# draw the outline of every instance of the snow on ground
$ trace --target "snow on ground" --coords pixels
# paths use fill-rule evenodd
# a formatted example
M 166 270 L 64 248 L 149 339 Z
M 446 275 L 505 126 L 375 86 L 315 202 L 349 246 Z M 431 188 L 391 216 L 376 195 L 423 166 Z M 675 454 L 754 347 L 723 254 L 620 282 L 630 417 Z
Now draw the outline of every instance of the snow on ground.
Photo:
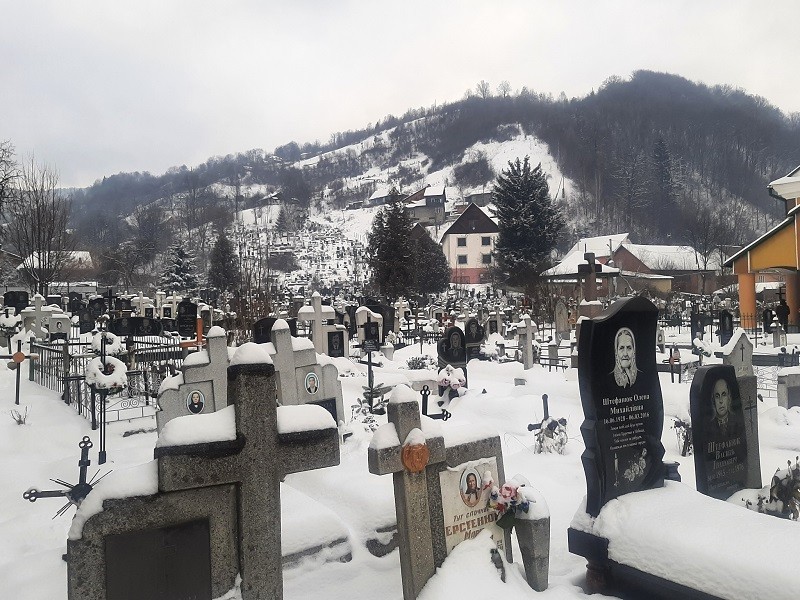
M 151 431 L 122 436 L 127 431 L 155 428 L 151 418 L 108 425 L 108 464 L 97 467 L 98 437 L 86 420 L 62 402 L 58 394 L 22 379 L 22 407 L 30 409 L 27 425 L 17 425 L 8 415 L 14 407 L 15 372 L 2 369 L 0 373 L 0 505 L 0 577 L 7 597 L 35 600 L 66 600 L 66 566 L 62 559 L 74 509 L 61 517 L 50 519 L 63 504 L 62 499 L 41 499 L 31 504 L 21 496 L 27 488 L 58 489 L 50 477 L 74 483 L 78 476 L 79 440 L 87 434 L 94 442 L 88 476 L 151 462 L 157 435 Z M 582 414 L 575 371 L 549 371 L 538 366 L 526 372 L 519 363 L 470 362 L 468 371 L 469 389 L 464 396 L 454 399 L 448 408 L 454 417 L 441 425 L 446 436 L 456 435 L 466 422 L 500 433 L 507 479 L 521 473 L 543 494 L 551 513 L 550 589 L 536 597 L 564 599 L 584 598 L 585 559 L 568 553 L 566 531 L 586 492 L 580 457 L 584 447 L 579 430 Z M 353 559 L 344 563 L 309 559 L 283 573 L 286 600 L 362 600 L 402 598 L 398 551 L 377 559 L 366 550 L 365 541 L 374 537 L 385 543 L 389 536 L 378 531 L 395 523 L 392 477 L 369 474 L 365 452 L 373 435 L 362 423 L 350 422 L 354 434 L 342 448 L 340 466 L 287 476 L 285 484 L 324 506 L 337 520 L 319 531 L 332 538 L 336 531 L 347 530 Z M 479 537 L 459 547 L 431 581 L 422 598 L 429 600 L 472 595 L 476 589 L 498 596 L 533 598 L 535 594 L 524 586 L 520 562 L 508 566 L 508 583 L 502 584 L 489 560 L 486 540 Z M 772 396 L 759 405 L 762 469 L 764 481 L 800 452 L 800 409 L 782 410 Z M 693 457 L 680 457 L 672 416 L 687 414 L 689 383 L 670 383 L 669 374 L 660 374 L 666 412 L 662 437 L 667 459 L 681 463 L 682 486 L 694 490 Z M 534 440 L 526 425 L 543 419 L 541 395 L 547 393 L 551 417 L 566 417 L 569 440 L 564 454 L 533 454 Z M 353 364 L 351 368 L 341 370 L 346 418 L 366 383 L 365 366 Z M 284 528 L 300 528 L 287 533 L 287 543 L 315 539 L 315 520 L 287 516 Z M 384 375 L 402 378 L 406 359 L 420 353 L 416 345 L 397 350 L 393 361 L 384 360 Z M 794 523 L 775 519 L 769 526 L 796 537 L 800 532 Z M 786 556 L 785 569 L 794 569 L 793 556 Z M 749 577 L 758 578 L 764 572 L 755 566 Z M 675 547 L 696 543 L 691 539 L 678 540 Z M 434 356 L 435 345 L 424 345 L 424 352 Z M 512 545 L 516 562 L 521 557 L 515 540 Z M 728 535 L 730 544 L 738 543 L 735 530 Z M 719 502 L 709 501 L 707 510 L 715 510 Z M 514 386 L 515 378 L 525 379 L 526 385 Z M 682 333 L 677 340 L 687 342 L 689 333 Z M 386 423 L 386 416 L 377 416 L 377 424 Z

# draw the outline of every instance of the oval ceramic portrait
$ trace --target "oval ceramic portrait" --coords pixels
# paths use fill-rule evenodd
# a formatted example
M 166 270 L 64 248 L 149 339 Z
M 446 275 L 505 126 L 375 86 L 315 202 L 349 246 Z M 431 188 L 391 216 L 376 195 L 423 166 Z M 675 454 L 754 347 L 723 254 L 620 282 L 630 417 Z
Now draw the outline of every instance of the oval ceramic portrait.
M 198 390 L 192 390 L 187 394 L 186 401 L 187 410 L 193 414 L 199 414 L 204 410 L 205 400 L 204 394 Z

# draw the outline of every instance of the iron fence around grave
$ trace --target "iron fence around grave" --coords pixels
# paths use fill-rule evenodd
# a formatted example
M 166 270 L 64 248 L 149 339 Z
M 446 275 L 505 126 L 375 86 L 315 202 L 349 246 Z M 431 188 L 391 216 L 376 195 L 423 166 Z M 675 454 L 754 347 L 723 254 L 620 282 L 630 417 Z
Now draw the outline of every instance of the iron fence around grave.
M 182 365 L 184 351 L 179 347 L 179 338 L 156 338 L 135 339 L 128 349 L 128 353 L 119 357 L 136 367 L 128 370 L 128 387 L 107 397 L 106 412 L 106 422 L 139 418 L 155 415 L 156 408 L 155 398 L 160 385 L 164 378 L 174 373 Z M 40 342 L 32 342 L 31 351 L 39 354 L 39 360 L 32 362 L 30 379 L 47 388 L 61 393 L 64 402 L 74 407 L 79 414 L 91 421 L 94 429 L 97 425 L 99 394 L 93 394 L 90 386 L 86 384 L 84 375 L 88 361 L 96 357 L 87 342 L 68 341 L 51 344 Z

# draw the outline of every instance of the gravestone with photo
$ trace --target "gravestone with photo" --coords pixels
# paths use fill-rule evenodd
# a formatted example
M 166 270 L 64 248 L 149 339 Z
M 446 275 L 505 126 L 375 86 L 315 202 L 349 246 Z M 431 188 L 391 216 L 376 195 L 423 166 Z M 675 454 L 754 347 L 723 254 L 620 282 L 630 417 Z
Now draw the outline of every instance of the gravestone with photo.
M 106 312 L 107 306 L 106 300 L 103 296 L 99 296 L 89 300 L 88 304 L 88 308 L 91 314 L 96 321 L 100 316 Z
M 69 293 L 68 298 L 68 310 L 73 316 L 78 314 L 82 310 L 83 306 L 82 298 L 82 294 L 73 291 Z
M 465 337 L 466 359 L 467 361 L 480 358 L 480 349 L 485 337 L 485 330 L 476 317 L 470 317 L 465 324 Z
M 762 484 L 760 460 L 759 434 L 758 423 L 758 380 L 753 368 L 753 345 L 744 330 L 737 329 L 721 352 L 723 364 L 732 366 L 734 369 L 745 420 L 745 437 L 747 445 L 747 483 L 746 487 L 754 489 L 761 488 Z
M 161 321 L 155 319 L 142 316 L 143 317 L 124 317 L 112 320 L 109 325 L 109 330 L 117 336 L 136 337 L 156 336 L 161 334 L 163 325 Z
M 489 489 L 483 485 L 489 478 L 497 486 L 506 481 L 499 436 L 472 436 L 471 440 L 447 446 L 438 424 L 427 417 L 421 418 L 416 394 L 405 386 L 398 386 L 393 392 L 387 408 L 389 421 L 377 430 L 368 449 L 369 472 L 380 475 L 393 473 L 404 600 L 412 600 L 417 597 L 426 583 L 455 547 L 461 542 L 476 537 L 483 529 L 489 529 L 498 548 L 511 560 L 510 530 L 501 530 L 496 524 L 499 515 L 487 505 Z
M 65 341 L 69 339 L 71 324 L 70 318 L 65 314 L 57 314 L 50 316 L 48 325 L 49 335 L 49 341 L 53 342 L 58 340 Z
M 139 476 L 130 478 L 128 497 L 103 501 L 101 511 L 73 523 L 68 544 L 68 599 L 73 600 L 181 598 L 208 599 L 226 596 L 240 574 L 242 600 L 281 600 L 283 593 L 281 558 L 280 480 L 287 474 L 336 465 L 339 461 L 338 433 L 330 416 L 317 407 L 279 407 L 263 399 L 275 396 L 274 369 L 265 353 L 264 361 L 254 362 L 252 355 L 234 359 L 228 374 L 234 421 L 225 427 L 211 427 L 214 434 L 194 443 L 184 441 L 192 425 L 179 418 L 161 432 L 155 452 L 156 461 L 139 467 Z M 87 498 L 100 491 L 97 485 Z
M 587 485 L 587 512 L 595 517 L 606 502 L 624 494 L 662 486 L 665 475 L 661 438 L 663 423 L 663 404 L 655 357 L 655 335 L 658 316 L 658 308 L 642 296 L 618 300 L 596 318 L 581 321 L 578 374 L 581 402 L 585 417 L 581 430 L 586 446 L 582 459 Z
M 718 499 L 726 499 L 736 492 L 746 487 L 748 474 L 748 459 L 745 432 L 745 418 L 734 367 L 727 365 L 709 365 L 698 368 L 693 380 L 690 392 L 690 409 L 692 421 L 692 433 L 697 491 Z
M 177 376 L 164 380 L 158 392 L 158 405 L 160 410 L 156 414 L 157 428 L 159 433 L 169 421 L 181 416 L 213 413 L 228 406 L 227 370 L 229 363 L 225 331 L 218 327 L 209 331 L 206 348 L 191 354 L 181 367 L 181 371 Z
M 441 369 L 449 365 L 455 368 L 462 368 L 467 377 L 466 362 L 467 358 L 466 354 L 465 337 L 464 332 L 458 327 L 452 326 L 445 329 L 443 337 L 439 341 L 437 345 L 438 357 L 438 368 Z

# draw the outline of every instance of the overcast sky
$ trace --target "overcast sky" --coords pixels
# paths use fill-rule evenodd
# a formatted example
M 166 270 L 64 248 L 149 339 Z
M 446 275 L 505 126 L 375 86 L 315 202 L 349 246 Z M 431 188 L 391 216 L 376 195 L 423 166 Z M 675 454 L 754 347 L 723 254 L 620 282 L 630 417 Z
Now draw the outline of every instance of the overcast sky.
M 506 79 L 515 91 L 525 86 L 536 91 L 580 97 L 612 75 L 627 77 L 637 69 L 665 71 L 710 84 L 730 84 L 764 97 L 786 112 L 800 111 L 800 80 L 797 76 L 798 41 L 793 27 L 800 19 L 800 0 L 685 0 L 522 0 L 282 1 L 117 0 L 0 0 L 0 140 L 11 140 L 20 158 L 31 156 L 58 169 L 63 186 L 86 186 L 102 176 L 124 171 L 148 171 L 158 175 L 171 166 L 199 164 L 209 157 L 259 148 L 270 151 L 287 142 L 327 141 L 332 132 L 360 128 L 389 114 L 402 115 L 407 109 L 456 100 L 483 78 L 494 88 Z

